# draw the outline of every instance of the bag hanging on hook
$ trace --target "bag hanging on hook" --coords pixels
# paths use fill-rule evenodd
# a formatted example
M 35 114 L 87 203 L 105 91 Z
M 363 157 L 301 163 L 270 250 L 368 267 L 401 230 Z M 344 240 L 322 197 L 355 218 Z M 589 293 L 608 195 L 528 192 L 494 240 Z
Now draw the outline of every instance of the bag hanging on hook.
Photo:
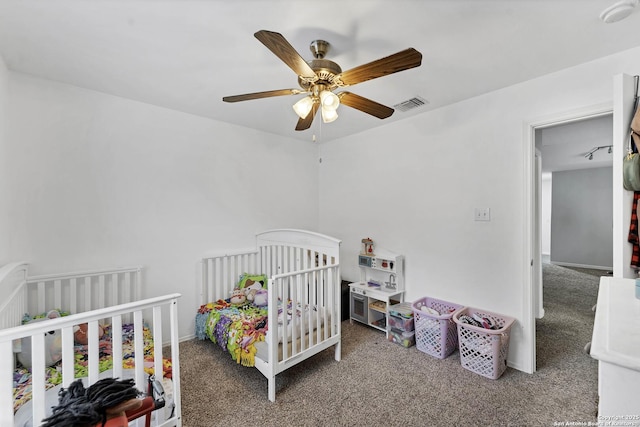
M 625 190 L 632 191 L 640 191 L 640 155 L 637 148 L 640 143 L 640 112 L 638 108 L 638 88 L 639 76 L 635 76 L 635 91 L 633 113 L 632 119 L 630 125 L 630 129 L 628 142 L 627 153 L 623 160 L 623 183 Z

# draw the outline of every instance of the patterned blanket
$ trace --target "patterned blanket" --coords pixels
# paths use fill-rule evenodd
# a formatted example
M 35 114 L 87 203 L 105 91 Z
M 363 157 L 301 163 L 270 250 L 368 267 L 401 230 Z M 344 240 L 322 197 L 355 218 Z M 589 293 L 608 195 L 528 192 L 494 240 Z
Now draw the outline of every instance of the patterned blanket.
M 236 362 L 245 366 L 255 366 L 256 342 L 264 341 L 268 329 L 268 312 L 267 307 L 257 307 L 249 303 L 242 305 L 234 305 L 225 300 L 218 301 L 201 306 L 196 315 L 196 337 L 201 340 L 208 339 L 217 344 L 224 350 L 228 351 Z M 278 304 L 278 342 L 284 342 L 291 341 L 292 337 L 300 335 L 292 333 L 293 318 L 296 318 L 295 323 L 304 330 L 315 329 L 324 322 L 324 317 L 317 318 L 314 314 L 318 311 L 316 306 L 296 304 L 295 308 L 289 299 L 285 308 L 279 299 Z M 286 322 L 287 328 L 282 327 Z M 313 315 L 309 316 L 310 310 Z
M 255 366 L 256 342 L 263 341 L 267 330 L 267 318 L 268 312 L 266 307 L 257 307 L 250 304 L 242 306 L 234 306 L 223 300 L 201 306 L 196 316 L 196 336 L 200 339 L 208 338 L 230 354 L 236 362 L 245 366 Z
M 32 376 L 30 370 L 19 366 L 14 372 L 14 412 L 24 404 L 31 399 L 32 389 Z M 99 343 L 99 371 L 103 372 L 113 367 L 112 352 L 111 325 L 106 325 L 104 329 L 104 334 Z M 122 333 L 123 345 L 123 369 L 134 369 L 134 331 L 133 324 L 124 324 Z M 75 345 L 75 379 L 88 376 L 88 345 Z M 153 348 L 153 337 L 151 331 L 145 326 L 143 330 L 145 370 L 149 375 L 153 375 L 154 371 Z M 46 368 L 46 390 L 62 383 L 62 364 L 59 362 L 54 365 Z M 171 360 L 166 357 L 163 361 L 163 377 L 171 377 Z

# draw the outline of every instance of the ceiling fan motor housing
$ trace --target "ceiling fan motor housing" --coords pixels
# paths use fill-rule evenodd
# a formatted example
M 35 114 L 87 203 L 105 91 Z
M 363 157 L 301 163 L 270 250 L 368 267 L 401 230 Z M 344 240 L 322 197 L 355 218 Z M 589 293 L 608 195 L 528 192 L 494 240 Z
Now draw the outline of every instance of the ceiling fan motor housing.
M 314 71 L 317 77 L 316 81 L 311 81 L 302 77 L 297 78 L 299 85 L 306 91 L 312 92 L 314 86 L 321 85 L 326 89 L 331 90 L 338 86 L 338 83 L 334 81 L 336 76 L 342 72 L 341 67 L 336 63 L 332 61 L 324 59 L 329 49 L 330 45 L 326 40 L 315 40 L 310 43 L 310 49 L 315 59 L 307 62 L 312 70 Z
M 314 82 L 309 82 L 299 77 L 298 80 L 299 85 L 305 90 L 309 90 L 314 85 L 321 84 L 331 88 L 335 88 L 339 85 L 334 81 L 336 76 L 343 71 L 339 65 L 332 61 L 324 59 L 315 59 L 307 62 L 309 65 L 316 74 L 318 79 Z

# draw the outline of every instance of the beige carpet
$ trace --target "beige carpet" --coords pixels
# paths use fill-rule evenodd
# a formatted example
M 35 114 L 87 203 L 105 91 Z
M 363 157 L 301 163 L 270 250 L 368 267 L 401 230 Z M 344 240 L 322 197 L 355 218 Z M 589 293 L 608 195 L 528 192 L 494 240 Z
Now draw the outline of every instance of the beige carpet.
M 356 323 L 342 322 L 342 361 L 335 362 L 332 348 L 277 376 L 276 403 L 267 401 L 267 380 L 256 370 L 238 365 L 215 345 L 207 341 L 187 341 L 180 345 L 183 421 L 185 426 L 374 426 L 552 426 L 554 422 L 596 422 L 597 400 L 597 362 L 583 352 L 584 345 L 590 340 L 594 314 L 591 310 L 596 298 L 598 277 L 555 266 L 544 264 L 546 317 L 538 322 L 538 372 L 531 375 L 509 368 L 499 380 L 486 379 L 461 367 L 457 351 L 443 361 L 417 351 L 415 346 L 407 349 L 386 340 L 383 333 Z

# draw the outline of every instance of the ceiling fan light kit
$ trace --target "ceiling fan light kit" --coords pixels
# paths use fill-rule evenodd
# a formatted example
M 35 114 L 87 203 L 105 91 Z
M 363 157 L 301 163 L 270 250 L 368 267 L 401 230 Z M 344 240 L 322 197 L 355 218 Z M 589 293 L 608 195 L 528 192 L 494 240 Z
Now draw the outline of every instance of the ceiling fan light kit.
M 335 111 L 338 107 L 340 103 L 339 97 L 329 90 L 325 90 L 320 93 L 320 97 L 323 109 L 331 110 Z
M 313 98 L 306 96 L 298 101 L 292 106 L 297 115 L 302 119 L 306 118 L 311 111 L 313 106 L 314 102 Z
M 322 111 L 322 118 L 324 123 L 330 123 L 336 120 L 338 117 L 336 110 L 331 110 L 323 108 Z
M 298 75 L 298 83 L 301 89 L 284 89 L 222 97 L 224 102 L 236 102 L 278 96 L 304 94 L 307 95 L 293 104 L 293 109 L 299 118 L 295 129 L 299 131 L 309 129 L 319 108 L 324 123 L 329 123 L 338 119 L 337 108 L 342 104 L 381 119 L 387 118 L 393 114 L 393 109 L 361 96 L 344 91 L 335 94 L 334 90 L 416 67 L 421 66 L 422 54 L 415 49 L 409 48 L 397 53 L 343 72 L 340 66 L 334 62 L 323 58 L 329 50 L 330 44 L 323 40 L 315 40 L 311 42 L 310 49 L 314 57 L 311 61 L 305 61 L 280 33 L 264 30 L 260 30 L 253 35 Z

